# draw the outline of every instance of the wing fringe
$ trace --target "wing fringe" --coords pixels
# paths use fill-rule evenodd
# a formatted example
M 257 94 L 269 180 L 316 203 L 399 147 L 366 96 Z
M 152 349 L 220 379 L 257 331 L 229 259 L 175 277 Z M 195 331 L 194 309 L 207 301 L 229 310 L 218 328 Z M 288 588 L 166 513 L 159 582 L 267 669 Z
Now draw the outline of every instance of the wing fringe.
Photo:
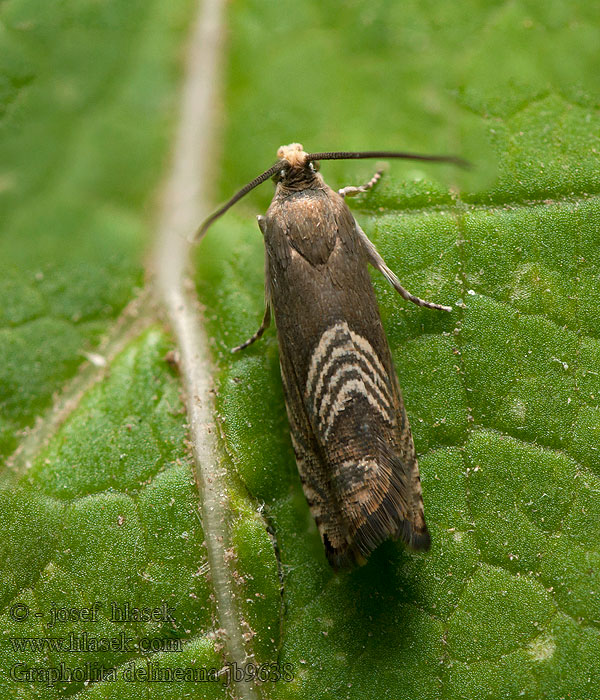
M 381 468 L 389 471 L 389 486 L 379 506 L 371 513 L 362 512 L 361 523 L 357 526 L 352 523 L 348 524 L 348 542 L 342 547 L 334 548 L 325 536 L 323 537 L 328 560 L 334 569 L 341 570 L 363 565 L 373 551 L 386 539 L 402 540 L 410 549 L 417 551 L 428 551 L 431 544 L 431 538 L 423 516 L 422 500 L 419 500 L 419 506 L 416 512 L 410 512 L 409 504 L 413 503 L 413 495 L 410 491 L 410 470 L 386 443 L 380 443 L 380 450 L 376 461 Z M 410 468 L 417 468 L 415 463 Z

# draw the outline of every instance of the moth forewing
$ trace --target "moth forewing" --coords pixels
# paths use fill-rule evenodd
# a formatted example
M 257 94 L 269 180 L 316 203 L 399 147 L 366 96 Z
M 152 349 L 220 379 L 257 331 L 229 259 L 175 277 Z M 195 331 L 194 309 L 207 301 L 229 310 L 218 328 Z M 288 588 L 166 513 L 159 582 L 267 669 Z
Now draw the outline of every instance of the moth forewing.
M 268 326 L 272 310 L 277 329 L 282 379 L 292 442 L 303 489 L 323 541 L 328 560 L 335 569 L 364 563 L 372 551 L 386 538 L 400 538 L 413 549 L 428 549 L 431 541 L 425 521 L 418 464 L 414 444 L 369 273 L 367 262 L 378 268 L 403 297 L 422 306 L 450 311 L 449 307 L 428 303 L 407 292 L 355 221 L 343 197 L 368 189 L 379 179 L 376 175 L 366 186 L 345 188 L 338 193 L 326 185 L 314 164 L 314 158 L 296 144 L 279 148 L 277 163 L 239 192 L 244 193 L 273 173 L 277 179 L 276 191 L 266 215 L 258 218 L 265 245 L 265 314 L 258 332 L 234 350 L 240 350 L 254 342 Z M 315 154 L 324 158 L 382 156 L 381 151 L 364 154 L 333 153 Z M 238 193 L 202 226 L 201 232 L 242 195 Z M 457 161 L 447 157 L 384 153 L 388 156 Z

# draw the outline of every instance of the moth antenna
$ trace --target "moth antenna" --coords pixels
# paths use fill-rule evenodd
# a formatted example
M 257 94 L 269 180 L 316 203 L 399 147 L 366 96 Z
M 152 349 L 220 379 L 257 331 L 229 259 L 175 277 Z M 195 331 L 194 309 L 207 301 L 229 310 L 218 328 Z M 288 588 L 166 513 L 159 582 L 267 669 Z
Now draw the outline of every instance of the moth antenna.
M 281 161 L 279 161 L 272 166 L 243 187 L 229 200 L 213 213 L 206 218 L 199 227 L 194 235 L 193 240 L 198 241 L 202 238 L 210 226 L 232 206 L 239 200 L 244 197 L 247 193 L 272 176 L 281 168 Z
M 306 163 L 312 161 L 346 159 L 391 158 L 447 163 L 455 164 L 468 170 L 472 165 L 467 161 L 457 156 L 427 155 L 405 152 L 383 151 L 365 151 L 363 152 L 323 152 L 307 154 L 304 159 Z M 229 200 L 213 213 L 206 218 L 197 230 L 193 237 L 193 241 L 199 241 L 205 234 L 209 227 L 231 207 L 253 189 L 276 173 L 281 168 L 281 159 L 242 188 Z
M 472 167 L 470 162 L 457 156 L 435 155 L 418 154 L 407 152 L 381 151 L 365 151 L 363 152 L 329 152 L 311 153 L 306 156 L 306 162 L 313 161 L 343 159 L 391 158 L 447 163 L 453 164 L 463 168 L 468 169 Z

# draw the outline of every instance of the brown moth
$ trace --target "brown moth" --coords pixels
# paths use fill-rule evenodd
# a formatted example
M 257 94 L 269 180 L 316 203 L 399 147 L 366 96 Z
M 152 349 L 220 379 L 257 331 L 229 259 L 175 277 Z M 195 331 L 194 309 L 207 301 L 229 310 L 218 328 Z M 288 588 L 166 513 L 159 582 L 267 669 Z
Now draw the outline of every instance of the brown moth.
M 370 189 L 382 175 L 380 171 L 366 185 L 333 191 L 318 172 L 318 161 L 328 159 L 367 158 L 409 158 L 466 165 L 460 158 L 389 152 L 348 152 L 306 153 L 300 143 L 280 147 L 276 163 L 241 190 L 202 224 L 198 235 L 203 235 L 211 223 L 250 190 L 272 176 L 277 189 L 266 215 L 257 217 L 266 248 L 264 317 L 258 332 L 231 352 L 242 350 L 259 338 L 269 325 L 272 311 L 277 329 L 281 371 L 292 443 L 305 496 L 320 533 L 329 562 L 336 570 L 364 563 L 372 551 L 387 538 L 399 538 L 414 550 L 428 550 L 431 539 L 425 521 L 418 464 L 411 432 L 369 273 L 367 263 L 378 269 L 402 297 L 420 306 L 447 311 L 452 308 L 420 300 L 405 290 L 351 214 L 343 197 Z

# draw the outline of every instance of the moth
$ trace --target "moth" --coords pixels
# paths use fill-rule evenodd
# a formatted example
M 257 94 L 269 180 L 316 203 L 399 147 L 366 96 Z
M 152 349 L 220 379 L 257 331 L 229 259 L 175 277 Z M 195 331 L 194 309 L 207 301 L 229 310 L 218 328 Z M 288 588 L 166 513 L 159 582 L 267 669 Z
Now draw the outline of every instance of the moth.
M 257 218 L 265 243 L 265 309 L 261 325 L 251 337 L 231 352 L 242 351 L 262 336 L 274 314 L 277 330 L 282 380 L 293 448 L 304 492 L 322 539 L 328 560 L 334 569 L 345 569 L 364 564 L 372 551 L 387 538 L 399 539 L 415 550 L 428 550 L 431 538 L 426 525 L 417 457 L 390 349 L 384 332 L 367 264 L 379 270 L 403 298 L 420 306 L 449 312 L 452 308 L 422 300 L 406 291 L 349 211 L 344 197 L 367 191 L 381 178 L 381 170 L 365 185 L 333 191 L 319 174 L 319 160 L 362 158 L 406 158 L 466 165 L 460 158 L 380 151 L 306 153 L 300 143 L 280 147 L 276 163 L 248 184 L 203 222 L 196 235 L 201 238 L 211 224 L 249 191 L 272 176 L 277 186 L 267 214 Z

